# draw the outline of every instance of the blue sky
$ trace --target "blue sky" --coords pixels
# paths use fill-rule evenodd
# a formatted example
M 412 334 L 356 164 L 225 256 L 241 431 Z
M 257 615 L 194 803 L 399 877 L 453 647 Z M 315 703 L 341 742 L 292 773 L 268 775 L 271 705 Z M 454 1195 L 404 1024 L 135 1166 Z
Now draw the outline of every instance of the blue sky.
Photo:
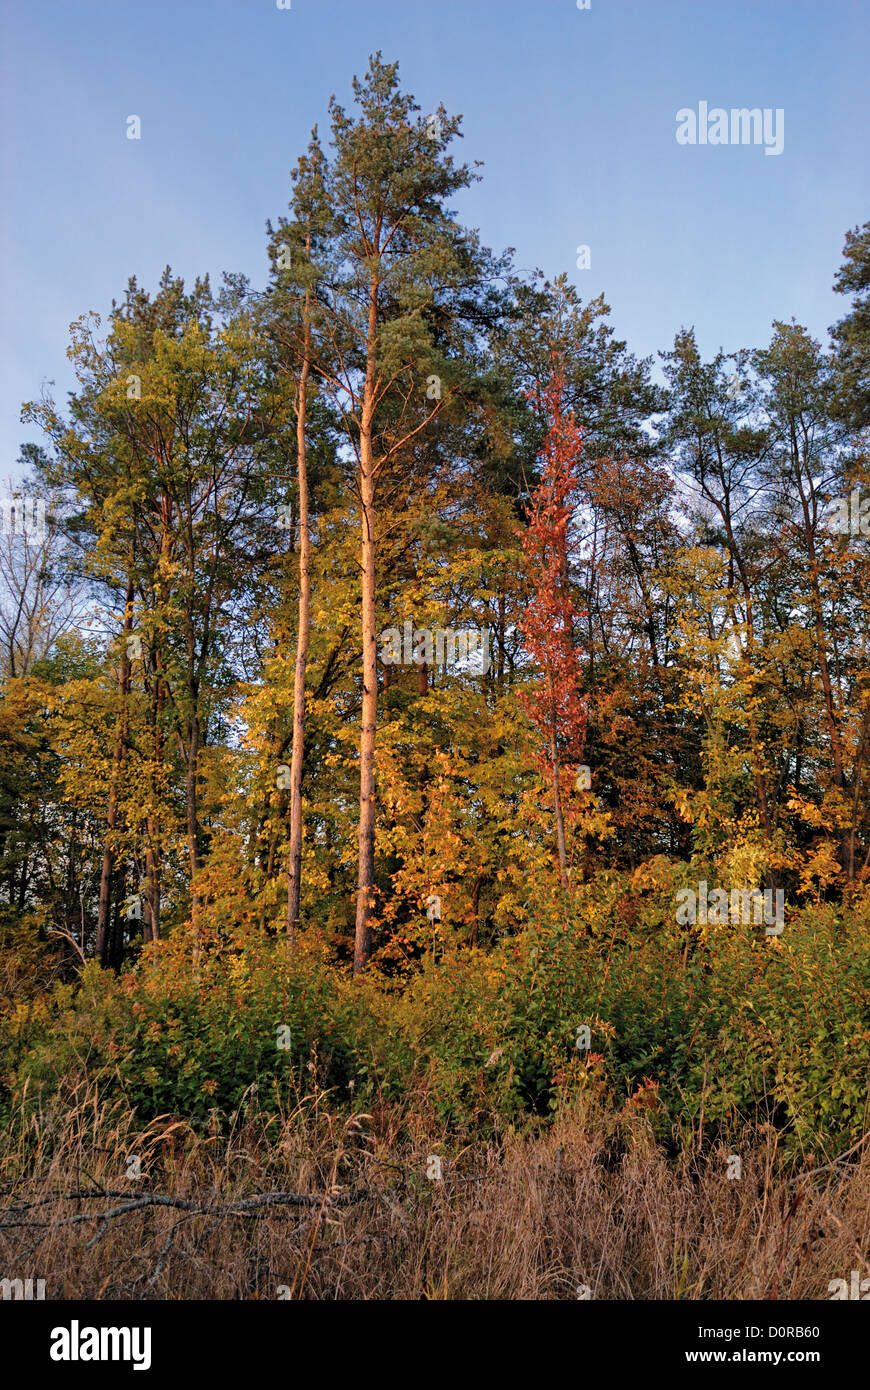
M 15 0 L 4 5 L 0 94 L 4 196 L 0 229 L 3 323 L 0 381 L 0 479 L 13 476 L 20 443 L 40 435 L 19 422 L 20 405 L 52 378 L 61 397 L 74 385 L 66 354 L 69 322 L 88 309 L 105 314 L 132 274 L 152 289 L 166 263 L 189 280 L 201 272 L 244 271 L 260 287 L 266 277 L 265 222 L 287 209 L 290 171 L 316 122 L 326 136 L 329 95 L 351 105 L 350 77 L 365 70 L 369 53 L 381 48 L 426 113 L 439 103 L 464 116 L 461 157 L 483 161 L 482 178 L 456 205 L 493 247 L 515 246 L 517 267 L 569 272 L 585 299 L 604 290 L 617 332 L 639 356 L 670 347 L 677 329 L 694 323 L 704 354 L 764 344 L 773 318 L 796 318 L 821 339 L 846 306 L 830 289 L 847 229 L 870 218 L 870 124 L 867 97 L 870 9 L 864 0 L 591 0 L 591 10 L 577 10 L 576 0 L 293 0 L 290 11 L 263 0 Z M 675 112 L 702 102 L 721 107 L 784 108 L 786 145 L 778 157 L 757 146 L 679 146 Z M 126 119 L 141 116 L 142 140 L 126 139 Z M 576 269 L 577 245 L 591 247 L 591 270 Z

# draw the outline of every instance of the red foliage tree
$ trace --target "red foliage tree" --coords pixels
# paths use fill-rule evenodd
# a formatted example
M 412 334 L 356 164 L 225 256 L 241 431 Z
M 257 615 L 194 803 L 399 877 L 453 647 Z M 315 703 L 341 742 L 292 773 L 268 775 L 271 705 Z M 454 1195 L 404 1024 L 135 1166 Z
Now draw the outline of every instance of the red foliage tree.
M 521 697 L 524 709 L 541 734 L 541 746 L 535 758 L 552 785 L 560 879 L 567 888 L 568 878 L 564 811 L 565 773 L 571 763 L 581 762 L 587 726 L 587 701 L 581 693 L 582 674 L 575 639 L 576 620 L 584 614 L 576 608 L 571 589 L 569 564 L 570 526 L 579 487 L 577 472 L 582 452 L 582 435 L 572 411 L 564 410 L 565 374 L 561 363 L 556 360 L 549 380 L 537 394 L 549 427 L 540 456 L 541 479 L 530 499 L 527 528 L 521 532 L 526 572 L 531 592 L 521 625 L 526 647 L 542 678 L 532 693 Z

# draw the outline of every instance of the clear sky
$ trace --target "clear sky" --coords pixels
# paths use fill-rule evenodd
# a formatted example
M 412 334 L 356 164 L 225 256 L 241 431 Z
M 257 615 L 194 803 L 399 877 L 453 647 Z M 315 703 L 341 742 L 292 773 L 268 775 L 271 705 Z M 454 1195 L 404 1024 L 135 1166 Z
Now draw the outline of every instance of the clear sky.
M 201 272 L 242 271 L 260 288 L 266 280 L 265 221 L 286 211 L 290 171 L 316 122 L 326 137 L 329 95 L 351 105 L 350 82 L 374 49 L 399 62 L 402 82 L 427 113 L 439 103 L 464 116 L 461 157 L 483 161 L 482 178 L 456 205 L 494 248 L 516 247 L 516 266 L 570 273 L 585 299 L 604 290 L 617 332 L 639 356 L 670 347 L 679 327 L 694 324 L 704 354 L 765 344 L 773 318 L 796 318 L 821 339 L 846 306 L 830 289 L 847 229 L 870 218 L 868 83 L 870 5 L 864 0 L 596 0 L 585 11 L 572 0 L 294 0 L 288 11 L 267 0 L 7 0 L 3 7 L 0 103 L 2 138 L 0 479 L 15 475 L 19 444 L 40 434 L 19 422 L 20 405 L 52 378 L 62 396 L 74 383 L 65 354 L 70 320 L 91 309 L 104 316 L 132 273 L 151 290 L 165 264 L 189 280 Z M 675 113 L 703 102 L 711 107 L 783 108 L 783 154 L 768 157 L 761 146 L 680 146 Z M 127 139 L 129 115 L 141 117 L 142 140 Z M 591 270 L 575 267 L 580 243 L 591 249 Z

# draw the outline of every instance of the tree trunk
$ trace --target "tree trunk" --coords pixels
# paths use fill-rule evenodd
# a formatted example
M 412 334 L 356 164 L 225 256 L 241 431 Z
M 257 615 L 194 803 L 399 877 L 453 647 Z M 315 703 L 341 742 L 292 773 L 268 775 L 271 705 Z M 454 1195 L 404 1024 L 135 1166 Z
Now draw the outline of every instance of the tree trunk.
M 127 639 L 132 629 L 132 619 L 134 588 L 132 577 L 128 577 L 122 634 L 119 682 L 120 711 L 113 754 L 106 828 L 103 851 L 95 951 L 95 956 L 103 965 L 107 964 L 112 877 L 115 864 L 115 854 L 112 842 L 118 815 L 119 791 L 128 735 L 128 701 L 130 685 L 130 664 Z
M 551 732 L 550 747 L 552 780 L 557 839 L 560 882 L 563 889 L 568 887 L 566 846 L 565 841 L 564 824 L 559 773 L 559 763 L 554 732 Z
M 154 636 L 151 665 L 154 684 L 154 694 L 149 713 L 152 723 L 152 763 L 149 780 L 151 805 L 147 819 L 146 882 L 147 903 L 143 929 L 143 942 L 159 940 L 162 887 L 162 833 L 159 814 L 160 774 L 164 761 L 163 713 L 165 701 L 165 684 L 160 642 L 156 632 Z M 172 502 L 164 493 L 160 503 L 160 522 L 161 532 L 155 600 L 162 633 L 165 620 L 166 582 L 164 571 L 171 554 Z M 155 451 L 155 464 L 160 456 Z
M 305 686 L 310 624 L 310 548 L 306 440 L 307 391 L 311 346 L 310 291 L 306 291 L 304 305 L 304 354 L 300 374 L 297 409 L 297 461 L 299 492 L 299 584 L 297 647 L 294 677 L 294 695 L 291 773 L 290 838 L 288 884 L 287 927 L 290 954 L 294 951 L 300 911 L 302 842 L 302 772 L 304 756 Z M 306 239 L 306 252 L 310 257 L 310 234 Z
M 373 907 L 375 816 L 375 748 L 377 709 L 374 507 L 373 502 L 373 480 L 363 474 L 361 481 L 361 523 L 363 684 L 360 753 L 359 859 L 354 962 L 354 975 L 358 975 L 365 969 L 371 953 L 371 918 Z
M 202 859 L 200 851 L 200 831 L 197 806 L 198 762 L 200 743 L 200 729 L 198 713 L 194 713 L 190 721 L 187 744 L 186 773 L 186 825 L 188 852 L 192 886 L 202 866 Z M 192 887 L 192 897 L 196 897 Z
M 829 733 L 833 766 L 834 782 L 843 801 L 847 802 L 847 786 L 845 774 L 842 733 L 829 666 L 819 565 L 812 530 L 808 528 L 807 539 L 810 583 L 816 653 L 821 681 L 825 717 Z M 853 878 L 854 860 L 849 848 L 849 827 L 844 824 L 840 830 L 839 860 L 849 882 Z
M 164 692 L 159 653 L 155 652 L 153 665 L 154 693 L 149 713 L 152 724 L 152 764 L 149 777 L 151 805 L 146 823 L 147 846 L 146 851 L 146 900 L 143 927 L 143 942 L 157 941 L 159 937 L 161 904 L 161 877 L 162 871 L 161 830 L 159 816 L 159 771 L 163 762 L 163 746 L 162 715 L 164 699 Z
M 110 919 L 107 930 L 106 957 L 106 964 L 117 973 L 120 969 L 123 962 L 124 936 L 124 920 L 122 914 L 122 903 L 124 895 L 124 877 L 117 867 L 113 871 L 113 884 L 114 912 L 110 914 Z
M 146 897 L 144 909 L 143 934 L 143 942 L 159 941 L 161 901 L 161 860 L 159 842 L 159 826 L 155 817 L 149 816 L 147 822 L 148 847 L 146 851 Z
M 361 602 L 363 683 L 360 743 L 359 859 L 353 972 L 355 977 L 363 973 L 371 954 L 371 918 L 373 910 L 375 828 L 375 748 L 377 712 L 376 588 L 375 483 L 372 437 L 375 391 L 375 355 L 378 283 L 373 276 L 370 291 L 366 376 L 361 417 L 360 442 Z

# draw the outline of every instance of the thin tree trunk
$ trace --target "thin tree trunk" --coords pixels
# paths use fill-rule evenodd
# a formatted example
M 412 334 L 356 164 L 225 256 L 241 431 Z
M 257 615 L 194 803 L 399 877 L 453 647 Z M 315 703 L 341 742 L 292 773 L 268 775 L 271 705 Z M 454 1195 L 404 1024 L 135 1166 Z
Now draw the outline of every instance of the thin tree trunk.
M 848 830 L 848 851 L 847 882 L 851 884 L 855 878 L 856 842 L 861 804 L 860 795 L 864 759 L 870 733 L 870 705 L 863 713 L 861 737 L 854 761 L 853 774 L 854 787 L 850 823 Z
M 498 599 L 497 648 L 497 675 L 496 679 L 499 695 L 504 695 L 505 655 L 506 631 L 506 597 L 502 587 Z
M 143 927 L 143 942 L 159 941 L 161 900 L 161 859 L 158 841 L 159 835 L 159 826 L 155 817 L 148 816 L 146 832 L 150 841 L 146 853 L 145 875 L 146 879 L 146 896 Z
M 556 827 L 560 882 L 563 889 L 568 887 L 566 846 L 564 830 L 564 823 L 559 776 L 559 765 L 555 742 L 555 736 L 551 733 L 551 769 Z
M 470 943 L 473 948 L 477 948 L 479 941 L 480 911 L 479 906 L 481 889 L 485 880 L 483 875 L 478 874 L 475 880 L 472 892 L 472 918 L 471 939 Z
M 304 352 L 300 375 L 297 408 L 297 462 L 299 493 L 299 586 L 297 646 L 294 679 L 294 695 L 291 776 L 290 833 L 287 918 L 289 950 L 293 954 L 300 915 L 302 841 L 302 773 L 304 757 L 305 687 L 310 625 L 310 549 L 306 438 L 307 396 L 311 346 L 310 291 L 306 290 L 304 302 Z M 310 258 L 310 233 L 306 239 L 306 253 Z
M 372 451 L 372 423 L 374 415 L 378 281 L 373 276 L 370 291 L 367 348 L 367 364 L 360 428 L 361 607 L 363 682 L 360 746 L 359 860 L 353 973 L 356 977 L 363 972 L 371 955 L 371 918 L 373 909 L 375 828 L 375 749 L 377 714 L 376 588 L 375 481 Z
M 73 807 L 69 837 L 69 845 L 63 908 L 63 925 L 65 929 L 71 936 L 75 937 L 75 911 L 73 906 L 75 893 L 75 864 L 77 849 L 77 829 L 78 811 Z M 80 944 L 84 954 L 85 944 L 83 940 Z M 19 895 L 19 911 L 22 905 Z
M 129 712 L 130 668 L 127 639 L 132 629 L 132 620 L 134 587 L 132 577 L 128 577 L 123 624 L 119 680 L 120 711 L 113 754 L 106 828 L 103 851 L 95 951 L 95 956 L 103 965 L 107 964 L 112 877 L 115 864 L 115 854 L 112 842 L 118 816 L 120 782 L 127 744 Z
M 164 690 L 159 652 L 155 650 L 153 671 L 154 683 L 154 695 L 150 708 L 152 743 L 152 764 L 149 777 L 151 802 L 146 824 L 147 845 L 146 854 L 146 900 L 145 919 L 143 923 L 143 942 L 159 940 L 161 904 L 162 851 L 159 812 L 159 771 L 163 762 L 163 743 L 162 716 L 164 700 Z
M 159 940 L 162 890 L 162 833 L 159 810 L 160 783 L 159 776 L 164 760 L 163 714 L 165 700 L 165 682 L 160 641 L 156 633 L 153 639 L 153 661 L 154 697 L 151 703 L 153 761 L 150 773 L 151 806 L 147 822 L 146 878 L 147 886 L 147 920 L 143 922 L 143 941 L 155 941 Z M 157 571 L 156 608 L 163 631 L 167 585 L 164 574 L 172 552 L 172 502 L 164 492 L 160 504 L 160 519 L 161 535 Z M 155 464 L 160 456 L 155 452 Z
M 374 507 L 372 478 L 363 474 L 361 481 L 362 508 L 361 513 L 362 613 L 363 685 L 360 748 L 359 867 L 355 934 L 354 975 L 358 975 L 366 968 L 371 952 L 371 918 L 373 907 L 375 815 L 375 749 L 377 710 Z
M 200 727 L 198 713 L 194 712 L 189 725 L 186 755 L 186 826 L 193 901 L 198 901 L 192 887 L 202 866 L 202 858 L 200 850 L 200 832 L 197 801 L 198 765 L 200 742 Z M 193 698 L 198 701 L 198 691 Z
M 21 867 L 21 874 L 19 882 L 18 905 L 18 909 L 19 913 L 23 912 L 25 906 L 28 881 L 28 868 L 29 856 L 25 855 Z M 83 938 L 81 943 L 83 954 L 85 945 Z
M 715 445 L 718 464 L 718 475 L 723 487 L 723 499 L 716 504 L 722 518 L 732 564 L 736 567 L 744 597 L 745 611 L 746 645 L 741 658 L 741 671 L 747 682 L 751 681 L 755 634 L 752 584 L 743 555 L 738 546 L 732 525 L 731 490 L 725 480 L 727 475 L 720 444 Z M 750 692 L 748 701 L 747 718 L 751 759 L 758 806 L 766 843 L 770 845 L 774 836 L 768 801 L 764 757 L 754 712 L 754 703 Z M 767 870 L 766 879 L 772 890 L 776 887 L 776 876 L 772 870 Z M 733 586 L 729 575 L 729 589 Z
M 557 846 L 560 880 L 563 890 L 568 886 L 566 845 L 565 841 L 563 812 L 560 783 L 560 771 L 555 728 L 555 714 L 553 714 L 550 729 L 550 760 L 557 838 Z M 547 684 L 551 705 L 553 698 L 553 677 L 548 671 Z
M 120 870 L 116 867 L 113 871 L 113 884 L 114 912 L 110 914 L 110 919 L 107 930 L 106 957 L 106 964 L 117 973 L 120 969 L 123 961 L 124 933 L 124 920 L 122 914 L 122 902 L 124 895 L 124 879 Z
M 816 652 L 821 682 L 825 715 L 829 733 L 833 766 L 834 782 L 843 800 L 847 801 L 847 786 L 845 772 L 842 733 L 829 667 L 819 564 L 812 532 L 808 527 L 807 542 L 811 596 Z M 839 860 L 849 882 L 852 877 L 853 863 L 849 848 L 849 828 L 844 824 L 840 830 Z

